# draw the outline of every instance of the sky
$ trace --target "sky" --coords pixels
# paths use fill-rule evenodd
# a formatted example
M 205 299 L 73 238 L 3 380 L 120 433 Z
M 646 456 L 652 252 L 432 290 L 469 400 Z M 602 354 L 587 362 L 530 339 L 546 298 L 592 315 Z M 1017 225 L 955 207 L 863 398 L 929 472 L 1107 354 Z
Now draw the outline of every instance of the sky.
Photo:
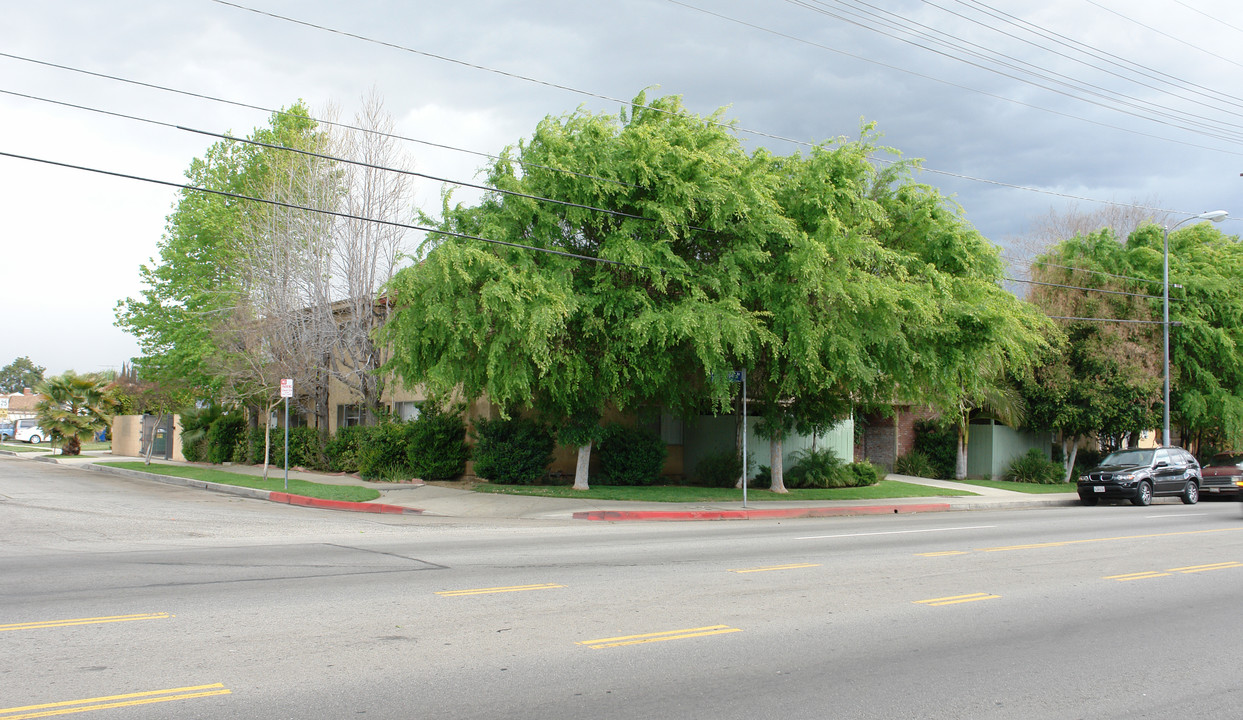
M 271 111 L 305 99 L 316 116 L 332 108 L 348 120 L 375 91 L 403 137 L 410 164 L 420 173 L 477 183 L 486 157 L 530 135 L 540 119 L 582 109 L 613 114 L 637 94 L 680 95 L 691 111 L 705 115 L 723 107 L 746 146 L 786 155 L 838 137 L 857 138 L 863 122 L 875 122 L 885 144 L 924 162 L 918 179 L 955 198 L 974 227 L 999 246 L 1019 277 L 1034 234 L 1049 213 L 1093 213 L 1136 204 L 1173 224 L 1202 211 L 1224 209 L 1243 217 L 1243 6 L 1235 0 L 621 0 L 603 3 L 574 0 L 354 0 L 348 3 L 319 0 L 0 0 L 0 266 L 3 270 L 0 365 L 25 355 L 52 374 L 116 369 L 141 352 L 136 340 L 114 326 L 117 301 L 141 294 L 140 267 L 154 257 L 179 191 L 167 186 L 48 164 L 56 162 L 177 184 L 216 139 L 132 118 L 244 136 L 267 123 Z M 440 206 L 441 184 L 420 180 L 414 202 L 433 215 Z M 1243 222 L 1230 218 L 1220 228 L 1238 236 Z

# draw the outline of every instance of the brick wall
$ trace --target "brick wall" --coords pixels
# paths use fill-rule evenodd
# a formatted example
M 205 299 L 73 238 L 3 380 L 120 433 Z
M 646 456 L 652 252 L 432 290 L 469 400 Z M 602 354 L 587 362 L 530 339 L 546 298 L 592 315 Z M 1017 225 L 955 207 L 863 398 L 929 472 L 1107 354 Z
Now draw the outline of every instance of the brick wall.
M 886 417 L 876 414 L 856 418 L 856 422 L 862 425 L 860 440 L 856 445 L 855 454 L 857 460 L 867 460 L 890 471 L 896 458 L 894 437 L 895 423 L 893 415 Z M 897 457 L 905 454 L 913 448 L 915 436 L 915 425 L 917 421 L 936 417 L 937 413 L 927 408 L 904 406 L 897 406 Z

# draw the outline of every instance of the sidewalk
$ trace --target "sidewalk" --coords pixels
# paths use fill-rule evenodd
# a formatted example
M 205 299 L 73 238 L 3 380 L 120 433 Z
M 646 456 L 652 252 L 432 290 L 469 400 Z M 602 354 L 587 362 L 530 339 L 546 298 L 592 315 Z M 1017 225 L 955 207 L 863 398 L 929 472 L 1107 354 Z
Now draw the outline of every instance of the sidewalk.
M 1076 493 L 1029 494 L 959 483 L 889 474 L 888 479 L 935 488 L 961 490 L 976 494 L 965 496 L 935 496 L 873 500 L 815 501 L 751 501 L 744 509 L 739 491 L 738 502 L 684 503 L 653 503 L 481 493 L 438 485 L 370 482 L 346 475 L 291 471 L 288 477 L 320 483 L 358 485 L 378 490 L 381 498 L 367 503 L 315 500 L 281 493 L 200 482 L 91 464 L 98 460 L 133 461 L 140 459 L 102 454 L 71 458 L 53 457 L 29 458 L 69 465 L 82 465 L 90 469 L 128 477 L 200 487 L 204 489 L 315 507 L 366 512 L 421 514 L 440 517 L 551 520 L 660 521 L 759 519 L 846 516 L 1065 506 L 1079 503 Z M 222 468 L 232 472 L 262 476 L 262 467 L 234 465 Z M 283 478 L 284 470 L 270 467 L 269 477 Z M 154 459 L 159 464 L 183 464 Z

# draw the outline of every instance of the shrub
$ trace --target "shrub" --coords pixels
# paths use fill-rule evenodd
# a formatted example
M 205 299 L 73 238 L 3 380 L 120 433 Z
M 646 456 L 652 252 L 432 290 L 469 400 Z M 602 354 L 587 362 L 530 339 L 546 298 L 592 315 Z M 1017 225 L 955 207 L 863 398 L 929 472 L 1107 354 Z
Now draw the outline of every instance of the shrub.
M 431 403 L 420 405 L 420 417 L 407 425 L 407 464 L 414 475 L 426 480 L 447 480 L 457 478 L 465 472 L 465 465 L 469 455 L 469 448 L 465 443 L 465 425 L 460 412 L 444 412 Z
M 338 428 L 337 432 L 325 445 L 328 469 L 333 472 L 355 473 L 359 471 L 358 462 L 358 454 L 365 437 L 366 428 L 362 426 L 348 426 Z
M 957 431 L 951 424 L 930 420 L 920 420 L 915 425 L 915 437 L 913 449 L 922 453 L 927 457 L 933 474 L 923 476 L 932 478 L 949 479 L 955 476 L 957 461 Z
M 600 485 L 632 486 L 651 485 L 658 480 L 668 450 L 659 436 L 649 431 L 638 428 L 632 428 L 615 423 L 605 427 L 599 447 L 600 471 Z
M 795 461 L 793 467 L 784 473 L 785 486 L 792 489 L 807 488 L 823 488 L 846 487 L 853 483 L 853 478 L 845 468 L 845 464 L 832 450 L 803 450 L 794 454 Z
M 247 428 L 245 420 L 239 412 L 221 416 L 210 424 L 207 434 L 207 461 L 216 464 L 227 462 L 233 462 L 239 457 L 244 461 L 246 453 L 245 445 Z
M 897 474 L 923 478 L 933 478 L 937 474 L 926 454 L 917 450 L 913 450 L 897 458 L 892 471 Z
M 734 449 L 705 455 L 695 468 L 694 479 L 696 484 L 706 487 L 736 487 L 742 472 L 742 459 Z
M 184 410 L 180 415 L 182 453 L 188 462 L 203 462 L 207 460 L 208 431 L 212 423 L 221 417 L 221 410 L 215 406 L 209 406 L 205 408 L 192 408 Z
M 314 470 L 324 470 L 328 468 L 324 443 L 317 429 L 309 427 L 298 427 L 289 429 L 289 459 L 291 467 L 296 466 Z M 273 427 L 271 433 L 269 451 L 269 464 L 282 468 L 284 461 L 284 429 Z M 250 429 L 249 440 L 250 451 L 247 461 L 252 464 L 262 464 L 265 439 L 263 427 Z
M 877 466 L 865 460 L 863 461 L 851 463 L 846 466 L 853 478 L 853 487 L 866 487 L 879 483 L 883 478 L 883 474 Z
M 1052 484 L 1059 483 L 1063 478 L 1063 469 L 1048 459 L 1037 449 L 1033 448 L 1023 455 L 1014 459 L 1010 464 L 1002 478 L 1006 481 L 1046 484 Z
M 366 427 L 362 431 L 357 455 L 358 473 L 364 479 L 373 480 L 392 481 L 410 479 L 414 474 L 409 465 L 407 452 L 408 442 L 408 424 L 396 422 L 383 422 L 378 425 Z
M 475 475 L 497 484 L 538 484 L 543 480 L 547 467 L 553 460 L 554 439 L 551 430 L 544 424 L 528 418 L 476 420 L 474 431 L 477 439 L 473 454 Z

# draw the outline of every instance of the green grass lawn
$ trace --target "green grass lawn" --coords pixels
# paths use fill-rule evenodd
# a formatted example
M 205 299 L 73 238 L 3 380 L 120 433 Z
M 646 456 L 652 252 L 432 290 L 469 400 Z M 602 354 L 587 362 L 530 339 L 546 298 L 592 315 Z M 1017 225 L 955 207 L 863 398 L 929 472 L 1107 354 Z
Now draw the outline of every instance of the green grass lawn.
M 20 453 L 47 453 L 52 451 L 53 449 L 49 443 L 43 443 L 35 445 L 31 445 L 26 443 L 7 442 L 0 445 L 3 450 Z
M 281 492 L 285 491 L 283 474 L 278 468 L 266 481 L 260 476 L 235 473 L 209 468 L 189 466 L 153 464 L 148 466 L 141 462 L 106 462 L 96 464 L 108 466 L 229 485 Z M 340 485 L 316 483 L 290 478 L 287 491 L 292 494 L 322 499 L 359 502 L 374 500 L 381 494 L 375 489 L 352 485 Z
M 594 486 L 586 491 L 576 491 L 567 486 L 520 486 L 477 484 L 472 489 L 480 492 L 548 497 L 653 502 L 733 502 L 741 500 L 741 490 L 729 488 L 712 488 L 677 486 Z M 881 499 L 914 497 L 975 495 L 970 492 L 937 488 L 886 480 L 872 486 L 857 488 L 825 489 L 793 489 L 784 495 L 753 487 L 748 490 L 748 500 L 763 501 L 781 501 Z
M 1065 493 L 1076 493 L 1076 486 L 1074 482 L 1068 483 L 1046 484 L 1000 481 L 977 479 L 968 479 L 957 482 L 974 485 L 1032 494 Z

